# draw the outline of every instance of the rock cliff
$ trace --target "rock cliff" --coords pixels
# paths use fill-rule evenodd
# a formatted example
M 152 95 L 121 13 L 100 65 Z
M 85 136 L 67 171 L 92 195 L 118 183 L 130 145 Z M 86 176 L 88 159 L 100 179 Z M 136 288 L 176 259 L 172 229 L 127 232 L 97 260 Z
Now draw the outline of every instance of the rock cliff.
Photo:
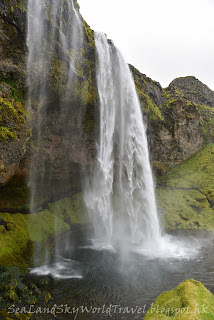
M 19 2 L 14 8 L 11 2 L 0 1 L 0 5 L 0 185 L 7 183 L 14 174 L 18 171 L 20 171 L 20 163 L 23 159 L 27 151 L 27 142 L 29 137 L 26 122 L 26 106 L 25 102 L 26 84 L 26 73 L 25 68 L 26 50 L 24 30 L 25 11 Z
M 151 158 L 156 174 L 165 173 L 167 168 L 179 163 L 186 159 L 197 151 L 205 144 L 214 140 L 214 110 L 213 106 L 214 100 L 214 92 L 201 82 L 194 77 L 189 77 L 179 78 L 172 81 L 168 88 L 163 89 L 160 84 L 143 75 L 137 70 L 131 66 L 136 86 L 142 106 L 147 126 L 147 132 Z

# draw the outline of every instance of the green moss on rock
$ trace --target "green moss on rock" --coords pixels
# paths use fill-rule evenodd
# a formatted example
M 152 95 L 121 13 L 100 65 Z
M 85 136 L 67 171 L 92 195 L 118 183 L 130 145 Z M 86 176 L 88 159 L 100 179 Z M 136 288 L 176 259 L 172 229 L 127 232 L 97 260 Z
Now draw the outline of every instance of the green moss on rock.
M 154 120 L 155 121 L 159 120 L 163 121 L 164 117 L 161 111 L 160 107 L 162 103 L 161 95 L 162 89 L 159 83 L 147 77 L 143 74 L 140 73 L 137 69 L 130 65 L 130 68 L 132 72 L 135 84 L 136 89 L 142 106 L 142 109 L 144 113 L 150 120 Z
M 213 107 L 207 105 L 203 105 L 197 104 L 192 101 L 188 100 L 188 99 L 184 93 L 180 92 L 173 87 L 169 86 L 168 88 L 164 89 L 162 94 L 164 101 L 164 106 L 165 110 L 164 115 L 165 113 L 168 118 L 167 114 L 173 110 L 178 104 L 182 105 L 182 111 L 186 117 L 189 121 L 193 120 L 197 118 L 200 119 L 199 126 L 200 124 L 199 131 L 203 137 L 204 143 L 212 142 L 214 135 L 214 111 Z M 171 122 L 176 122 L 176 118 L 170 117 Z M 198 92 L 193 92 L 196 97 Z
M 160 295 L 152 306 L 147 313 L 144 319 L 147 320 L 187 320 L 212 320 L 214 313 L 214 295 L 205 288 L 202 283 L 191 279 L 182 283 L 172 291 L 165 292 Z
M 26 0 L 3 0 L 3 3 L 7 3 L 9 6 L 9 10 L 10 8 L 11 13 L 14 13 L 14 9 L 16 9 L 16 8 L 20 10 L 21 12 L 25 12 L 27 11 Z
M 48 291 L 44 291 L 44 286 L 37 280 L 37 284 L 24 280 L 26 275 L 18 268 L 13 266 L 14 267 L 6 267 L 0 269 L 0 295 L 2 296 L 1 300 L 0 313 L 0 319 L 13 319 L 26 320 L 31 319 L 32 313 L 28 313 L 29 309 L 29 305 L 33 305 L 37 304 L 35 308 L 43 306 L 49 306 L 49 302 L 53 299 Z
M 214 161 L 214 144 L 209 144 L 194 155 L 168 171 L 166 175 L 159 178 L 157 189 L 157 200 L 164 226 L 168 229 L 199 229 L 214 230 L 214 169 L 213 165 Z
M 3 221 L 7 222 L 6 227 L 0 225 L 0 241 L 1 245 L 0 250 L 0 266 L 18 266 L 25 270 L 31 263 L 31 261 L 33 252 L 34 244 L 39 244 L 43 245 L 50 242 L 50 240 L 63 233 L 70 230 L 72 224 L 78 224 L 87 223 L 87 219 L 84 214 L 84 207 L 82 198 L 82 194 L 76 194 L 69 197 L 67 197 L 49 205 L 47 209 L 33 214 L 23 214 L 19 213 L 15 214 L 5 213 L 0 213 L 0 217 Z
M 7 312 L 6 310 L 2 310 L 1 312 L 0 310 L 0 316 L 2 320 L 28 320 L 32 319 L 32 315 L 20 314 L 15 314 L 13 315 Z
M 201 124 L 203 129 L 203 133 L 205 142 L 213 141 L 214 139 L 214 108 L 209 106 L 203 105 L 199 105 L 197 104 L 198 111 L 200 112 L 201 118 Z
M 5 226 L 1 225 L 0 226 L 0 234 L 2 234 L 6 231 Z
M 14 83 L 9 81 L 4 82 L 0 82 L 0 141 L 10 139 L 15 140 L 23 129 L 26 123 L 26 110 L 25 105 L 23 101 L 23 97 L 22 92 L 16 89 Z
M 88 218 L 85 214 L 85 209 L 82 197 L 82 193 L 78 193 L 71 196 L 72 197 L 67 197 L 60 200 L 54 203 L 50 204 L 49 205 L 49 210 L 54 214 L 64 221 L 66 221 L 70 224 L 81 224 L 86 223 L 88 222 Z

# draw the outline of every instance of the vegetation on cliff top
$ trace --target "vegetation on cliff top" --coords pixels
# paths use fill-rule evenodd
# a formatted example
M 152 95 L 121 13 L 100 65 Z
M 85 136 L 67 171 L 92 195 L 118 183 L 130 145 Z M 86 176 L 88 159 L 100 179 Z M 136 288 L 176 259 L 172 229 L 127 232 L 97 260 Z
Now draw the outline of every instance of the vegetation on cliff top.
M 147 313 L 144 319 L 147 320 L 187 320 L 212 320 L 214 313 L 214 295 L 204 287 L 202 283 L 192 279 L 186 281 L 182 283 L 172 291 L 165 292 L 160 295 L 152 306 Z
M 158 205 L 161 211 L 163 220 L 163 225 L 168 229 L 199 229 L 214 230 L 214 169 L 213 165 L 214 161 L 214 144 L 208 144 L 194 155 L 168 171 L 166 175 L 159 178 L 157 188 L 157 197 Z

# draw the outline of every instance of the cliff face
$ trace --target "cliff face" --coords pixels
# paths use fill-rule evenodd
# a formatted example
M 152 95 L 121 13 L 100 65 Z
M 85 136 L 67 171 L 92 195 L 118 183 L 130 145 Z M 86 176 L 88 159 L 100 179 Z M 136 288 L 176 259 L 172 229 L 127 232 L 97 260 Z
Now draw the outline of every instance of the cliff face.
M 26 121 L 27 114 L 26 107 L 26 59 L 27 53 L 25 41 L 26 37 L 26 0 L 11 0 L 7 2 L 0 0 L 0 176 L 1 194 L 10 194 L 22 190 L 14 203 L 9 195 L 7 200 L 0 198 L 0 207 L 11 206 L 22 204 L 27 196 L 27 187 L 23 183 L 29 172 L 30 159 L 35 150 L 35 125 L 38 112 L 35 97 L 35 105 L 30 116 L 32 121 L 30 127 Z M 51 168 L 51 174 L 56 185 L 63 185 L 66 175 L 72 177 L 74 189 L 80 189 L 80 174 L 92 163 L 96 153 L 95 143 L 98 135 L 98 120 L 99 116 L 97 87 L 96 86 L 96 56 L 93 32 L 83 19 L 84 46 L 78 54 L 81 58 L 81 62 L 78 66 L 74 85 L 71 89 L 71 96 L 63 98 L 63 104 L 71 106 L 72 117 L 67 123 L 68 130 L 65 140 L 63 134 L 65 129 L 60 121 L 57 107 L 59 99 L 63 94 L 64 78 L 63 70 L 67 69 L 67 61 L 59 55 L 51 56 L 48 78 L 49 102 L 49 109 L 42 129 L 44 136 L 41 144 L 42 148 L 37 153 L 38 161 L 41 154 L 45 159 L 46 166 Z M 134 67 L 130 66 L 142 106 L 147 129 L 151 157 L 156 175 L 166 173 L 166 168 L 182 161 L 194 153 L 207 143 L 213 141 L 214 137 L 214 97 L 214 93 L 209 88 L 193 77 L 175 79 L 168 88 L 164 89 L 156 82 L 142 74 Z M 62 160 L 68 156 L 67 168 L 62 166 Z M 33 71 L 30 75 L 37 86 Z M 46 21 L 51 29 L 51 21 Z M 59 47 L 60 53 L 60 44 L 56 43 Z M 39 170 L 39 160 L 37 164 Z
M 40 158 L 45 163 L 47 175 L 52 176 L 51 184 L 55 183 L 57 189 L 63 188 L 69 178 L 72 182 L 72 187 L 77 190 L 81 185 L 80 176 L 82 172 L 91 163 L 95 153 L 95 139 L 97 127 L 98 99 L 96 84 L 95 55 L 95 48 L 93 32 L 82 18 L 83 32 L 83 45 L 78 53 L 79 62 L 73 77 L 73 86 L 69 88 L 70 92 L 69 96 L 64 93 L 65 82 L 69 56 L 62 58 L 60 42 L 55 39 L 55 43 L 48 48 L 49 55 L 47 60 L 48 72 L 45 78 L 48 95 L 47 107 L 44 113 L 38 114 L 38 103 L 37 88 L 42 85 L 38 81 L 36 70 L 30 70 L 29 79 L 34 85 L 33 107 L 30 113 L 26 106 L 27 102 L 26 88 L 27 76 L 26 68 L 27 64 L 26 33 L 26 0 L 12 0 L 7 2 L 0 0 L 0 58 L 0 170 L 0 176 L 1 194 L 5 194 L 0 199 L 0 207 L 17 206 L 27 203 L 28 191 L 24 182 L 29 175 L 30 159 L 35 156 L 32 169 L 36 172 L 40 173 Z M 36 142 L 38 120 L 39 116 L 43 117 L 41 129 L 43 133 L 39 146 Z M 59 101 L 73 116 L 63 118 L 58 107 Z M 49 17 L 45 22 L 50 31 L 57 28 Z M 8 195 L 16 193 L 18 189 L 23 191 L 19 199 L 14 200 Z M 79 7 L 75 1 L 76 11 Z M 65 157 L 68 160 L 63 166 Z
M 167 167 L 177 164 L 184 160 L 193 154 L 208 142 L 212 142 L 214 138 L 214 110 L 213 106 L 214 102 L 214 92 L 201 82 L 194 77 L 189 77 L 174 79 L 167 89 L 163 89 L 160 84 L 141 74 L 133 67 L 131 67 L 139 96 L 142 105 L 143 111 L 147 124 L 147 132 L 151 158 L 156 173 L 159 174 L 165 173 Z
M 25 11 L 19 2 L 12 1 L 8 2 L 2 1 L 0 3 L 0 184 L 4 184 L 7 183 L 20 167 L 20 163 L 23 159 L 27 150 L 28 131 L 26 125 L 26 108 L 24 99 L 26 90 L 26 80 L 25 63 L 26 51 L 24 29 Z

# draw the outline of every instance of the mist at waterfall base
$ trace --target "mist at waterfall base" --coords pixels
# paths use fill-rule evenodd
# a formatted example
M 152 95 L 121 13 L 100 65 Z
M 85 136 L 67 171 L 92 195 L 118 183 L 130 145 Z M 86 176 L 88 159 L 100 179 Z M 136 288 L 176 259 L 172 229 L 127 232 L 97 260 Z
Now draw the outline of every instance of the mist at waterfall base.
M 94 264 L 99 263 L 101 257 L 117 265 L 116 269 L 123 273 L 124 267 L 128 270 L 134 270 L 140 266 L 147 271 L 146 262 L 152 259 L 160 260 L 177 259 L 194 259 L 199 251 L 201 242 L 192 237 L 178 238 L 163 234 L 160 227 L 155 201 L 154 185 L 150 165 L 146 135 L 140 105 L 131 74 L 128 66 L 118 49 L 100 33 L 95 33 L 95 41 L 97 52 L 97 83 L 100 100 L 100 134 L 97 143 L 97 160 L 89 176 L 84 179 L 84 199 L 94 230 L 93 234 L 82 242 L 77 235 L 79 243 L 73 244 L 74 239 L 69 233 L 63 235 L 63 240 L 56 236 L 54 248 L 52 255 L 48 257 L 48 249 L 35 246 L 35 268 L 30 272 L 39 275 L 52 275 L 58 279 L 82 279 L 87 273 L 88 267 L 82 262 L 88 255 L 88 262 L 91 256 L 95 257 Z M 66 7 L 61 6 L 61 2 L 54 1 L 28 0 L 28 66 L 29 110 L 33 115 L 34 152 L 31 161 L 31 174 L 29 183 L 31 190 L 31 209 L 32 213 L 43 201 L 55 202 L 57 188 L 64 190 L 64 186 L 72 190 L 70 179 L 71 174 L 69 161 L 72 139 L 74 132 L 72 123 L 74 112 L 70 103 L 72 95 L 72 86 L 75 78 L 78 55 L 68 55 L 69 50 L 76 53 L 82 45 L 82 21 L 72 1 L 66 1 Z M 55 104 L 53 104 L 47 77 L 52 71 L 50 62 L 58 56 L 62 57 L 66 62 L 66 81 L 62 91 Z M 61 145 L 62 155 L 58 154 L 52 159 L 44 150 L 47 144 L 47 140 L 53 137 L 63 137 L 57 142 Z M 64 161 L 59 173 L 61 180 L 57 178 L 57 157 Z M 101 263 L 101 269 L 92 266 L 93 272 L 104 272 L 105 266 Z M 53 227 L 56 235 L 58 231 L 57 218 L 59 212 L 55 211 L 56 220 Z M 46 14 L 51 14 L 52 28 L 48 28 Z M 64 14 L 68 21 L 66 25 L 63 19 Z M 59 42 L 60 46 L 54 46 Z
M 81 231 L 72 231 L 67 239 L 63 234 L 58 239 L 59 244 L 62 249 L 60 254 L 64 257 L 61 262 L 61 267 L 66 267 L 64 275 L 51 268 L 55 267 L 54 263 L 46 266 L 46 270 L 39 268 L 29 275 L 29 282 L 31 283 L 39 280 L 48 282 L 46 289 L 54 298 L 51 306 L 67 305 L 71 308 L 80 308 L 78 315 L 65 313 L 56 315 L 56 319 L 78 319 L 82 320 L 91 319 L 98 319 L 131 320 L 136 319 L 141 320 L 145 314 L 127 313 L 112 312 L 110 317 L 109 313 L 81 312 L 81 306 L 96 309 L 105 306 L 105 310 L 111 305 L 117 305 L 122 308 L 141 308 L 146 311 L 151 305 L 155 301 L 156 297 L 164 291 L 172 290 L 179 284 L 187 279 L 194 279 L 202 282 L 210 291 L 214 293 L 213 277 L 214 265 L 214 257 L 213 252 L 214 246 L 211 239 L 203 240 L 204 236 L 198 232 L 192 235 L 188 232 L 189 245 L 194 244 L 197 239 L 204 244 L 204 249 L 199 251 L 197 257 L 190 259 L 162 259 L 158 258 L 152 259 L 146 256 L 130 253 L 129 259 L 122 262 L 117 252 L 113 252 L 109 250 L 96 250 L 87 247 L 88 241 L 87 235 L 84 230 Z M 76 277 L 71 279 L 67 278 L 69 267 L 73 275 L 76 271 Z M 176 236 L 182 240 L 186 233 Z M 53 280 L 51 275 L 56 276 Z

